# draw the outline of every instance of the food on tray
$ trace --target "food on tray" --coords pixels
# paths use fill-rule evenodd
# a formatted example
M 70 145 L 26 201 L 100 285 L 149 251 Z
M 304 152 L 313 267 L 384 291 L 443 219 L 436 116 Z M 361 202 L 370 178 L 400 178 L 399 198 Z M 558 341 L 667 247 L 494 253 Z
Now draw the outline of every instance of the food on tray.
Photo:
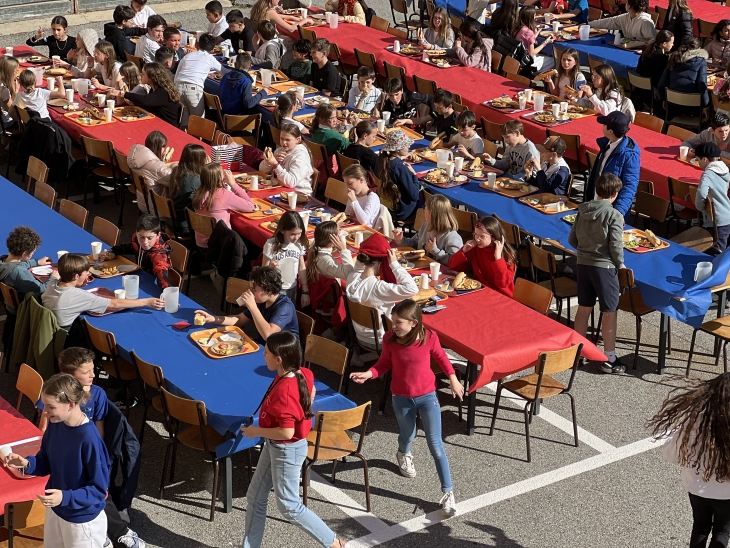
M 414 296 L 412 298 L 415 302 L 420 303 L 427 301 L 437 295 L 437 291 L 431 287 L 427 289 L 422 289 Z
M 521 200 L 520 201 L 526 204 L 534 206 L 539 206 L 541 203 L 540 198 L 524 197 L 519 199 Z
M 246 174 L 241 174 L 234 177 L 235 181 L 240 184 L 248 184 L 252 181 L 250 175 Z
M 347 120 L 351 115 L 354 115 L 361 119 L 368 119 L 372 117 L 372 114 L 367 112 L 362 111 L 358 112 L 352 111 L 346 109 L 338 112 L 338 118 Z
M 60 68 L 54 68 L 46 70 L 45 73 L 46 76 L 62 76 L 66 75 L 67 71 L 67 69 L 58 67 Z
M 518 190 L 522 188 L 523 184 L 521 181 L 512 180 L 510 179 L 503 178 L 499 180 L 499 185 L 506 190 Z
M 562 219 L 567 222 L 571 224 L 574 224 L 577 218 L 577 214 L 567 214 L 569 215 L 565 215 Z
M 268 223 L 268 229 L 275 232 L 277 230 L 278 226 L 278 222 L 276 221 L 272 221 Z
M 423 150 L 418 151 L 418 155 L 425 160 L 431 160 L 435 159 L 436 155 L 436 152 L 432 150 L 427 149 L 423 149 Z
M 587 111 L 589 109 L 585 109 L 587 108 L 572 104 L 568 106 L 568 113 L 583 113 Z
M 49 62 L 49 60 L 47 57 L 38 55 L 33 55 L 27 58 L 28 62 L 37 63 L 42 63 Z
M 98 120 L 105 120 L 105 115 L 96 108 L 92 106 L 87 106 L 84 110 L 80 112 L 80 116 L 83 117 L 90 118 Z
M 308 195 L 300 193 L 296 193 L 297 201 L 299 203 L 305 203 L 308 201 L 309 197 Z M 285 201 L 288 201 L 289 193 L 286 191 L 282 191 L 280 194 L 281 199 Z
M 339 225 L 344 224 L 347 220 L 347 216 L 344 212 L 340 212 L 331 218 L 331 222 L 332 221 L 336 222 Z
M 547 71 L 540 73 L 533 78 L 534 81 L 539 82 L 545 80 L 554 76 L 558 74 L 558 72 L 555 68 Z
M 201 314 L 195 314 L 194 319 L 194 325 L 199 326 L 205 325 L 206 321 L 205 320 L 205 316 Z
M 449 182 L 449 178 L 445 170 L 440 168 L 429 171 L 424 177 L 425 182 L 443 184 Z
M 537 115 L 536 114 L 533 119 L 538 122 L 547 123 L 557 122 L 555 116 L 551 113 L 542 113 Z
M 422 51 L 414 45 L 412 44 L 408 44 L 401 46 L 400 51 L 401 54 L 408 55 L 414 55 L 418 54 Z
M 263 99 L 259 104 L 265 107 L 276 107 L 278 98 L 266 98 L 268 99 Z
M 446 50 L 444 49 L 430 49 L 432 50 L 428 50 L 428 54 L 432 57 L 437 56 L 442 56 L 446 55 Z
M 465 273 L 461 272 L 455 278 L 453 282 L 454 289 L 461 290 L 472 290 L 481 288 L 481 283 L 475 280 L 468 278 Z
M 409 261 L 413 261 L 418 260 L 422 258 L 426 255 L 426 250 L 408 250 L 401 252 L 401 256 L 405 259 Z
M 102 267 L 100 270 L 103 276 L 113 276 L 119 274 L 119 271 L 116 266 L 111 266 L 113 267 Z
M 235 354 L 241 352 L 244 346 L 239 342 L 219 342 L 210 347 L 210 351 L 215 354 L 223 356 L 227 356 Z
M 70 111 L 75 111 L 79 110 L 79 105 L 75 103 L 71 103 L 65 106 L 64 105 L 64 109 Z
M 133 119 L 140 119 L 149 116 L 149 114 L 141 109 L 134 107 L 124 107 L 119 109 L 117 114 L 124 120 Z
M 520 105 L 518 102 L 506 96 L 502 96 L 492 100 L 491 105 L 496 108 L 516 108 Z
M 451 66 L 451 64 L 445 59 L 432 59 L 431 62 L 437 66 L 443 68 L 447 68 Z

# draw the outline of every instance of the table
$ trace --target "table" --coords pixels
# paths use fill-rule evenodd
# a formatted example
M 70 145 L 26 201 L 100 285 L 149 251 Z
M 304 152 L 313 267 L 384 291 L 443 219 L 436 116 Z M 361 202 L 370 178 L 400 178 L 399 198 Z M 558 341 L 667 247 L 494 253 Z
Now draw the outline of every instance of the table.
M 579 40 L 555 42 L 551 45 L 556 49 L 561 51 L 569 48 L 573 48 L 577 50 L 579 54 L 581 65 L 585 66 L 589 66 L 588 55 L 611 66 L 616 74 L 618 78 L 628 79 L 628 71 L 636 72 L 640 55 L 632 51 L 620 49 L 611 45 L 613 38 L 612 33 L 605 36 L 593 38 L 586 41 Z
M 208 358 L 188 338 L 188 333 L 201 329 L 193 325 L 194 309 L 203 308 L 181 293 L 179 311 L 174 314 L 144 308 L 132 309 L 104 316 L 87 318 L 95 327 L 114 332 L 121 356 L 128 360 L 133 350 L 141 359 L 162 367 L 169 390 L 181 396 L 205 401 L 210 425 L 222 435 L 234 436 L 245 419 L 251 416 L 275 374 L 267 369 L 263 357 L 263 347 L 256 353 L 219 360 Z M 94 237 L 44 205 L 6 179 L 0 178 L 0 193 L 3 197 L 0 207 L 0 233 L 7 234 L 14 226 L 30 224 L 41 234 L 43 242 L 36 256 L 54 256 L 59 249 L 87 253 Z M 323 383 L 315 381 L 317 391 L 314 410 L 333 410 L 354 408 L 355 404 Z M 161 291 L 150 274 L 142 272 L 140 276 L 140 298 L 160 295 Z M 122 288 L 122 277 L 94 280 L 92 287 Z M 245 447 L 232 447 L 228 443 L 219 458 L 225 458 L 225 469 L 230 472 L 230 454 Z M 192 326 L 179 332 L 171 325 L 181 320 L 187 320 Z M 227 472 L 226 508 L 230 508 L 230 491 L 231 475 Z M 6 253 L 3 241 L 0 245 L 0 252 Z
M 0 397 L 0 446 L 26 440 L 38 443 L 38 439 L 42 436 L 42 432 L 31 422 L 12 407 L 10 403 Z M 5 504 L 11 502 L 17 502 L 35 499 L 37 495 L 43 495 L 47 481 L 47 477 L 35 477 L 23 480 L 16 478 L 6 467 L 0 467 L 0 515 L 4 514 Z

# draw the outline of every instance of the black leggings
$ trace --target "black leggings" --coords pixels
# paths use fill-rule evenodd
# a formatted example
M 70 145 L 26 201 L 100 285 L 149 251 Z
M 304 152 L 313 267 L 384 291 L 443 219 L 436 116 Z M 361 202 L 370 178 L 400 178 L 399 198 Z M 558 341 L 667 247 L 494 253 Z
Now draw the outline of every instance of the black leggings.
M 727 548 L 730 537 L 730 500 L 718 500 L 705 498 L 689 493 L 690 502 L 692 507 L 694 520 L 690 544 L 690 548 L 708 548 L 707 542 L 712 533 L 712 539 L 709 548 Z
M 122 520 L 116 507 L 109 496 L 106 500 L 105 511 L 104 509 L 107 519 L 107 535 L 113 542 L 114 546 L 118 546 L 118 538 L 124 535 L 126 535 L 129 530 L 126 524 Z

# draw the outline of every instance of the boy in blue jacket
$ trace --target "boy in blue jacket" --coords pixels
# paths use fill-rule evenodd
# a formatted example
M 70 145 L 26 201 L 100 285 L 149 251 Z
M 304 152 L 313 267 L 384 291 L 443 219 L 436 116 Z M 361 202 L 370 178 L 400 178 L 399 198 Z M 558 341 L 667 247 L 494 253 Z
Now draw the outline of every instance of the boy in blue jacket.
M 250 69 L 252 62 L 251 56 L 245 52 L 241 52 L 236 57 L 235 68 L 223 76 L 220 83 L 219 94 L 223 115 L 242 115 L 249 114 L 254 107 L 263 99 L 267 97 L 267 93 L 263 86 L 257 94 L 252 95 L 253 84 L 253 80 L 247 71 Z
M 730 172 L 727 165 L 721 159 L 721 149 L 713 142 L 704 142 L 696 146 L 695 155 L 699 161 L 699 165 L 704 171 L 700 179 L 699 185 L 695 199 L 695 205 L 698 211 L 702 212 L 704 222 L 703 226 L 710 228 L 716 232 L 717 242 L 709 252 L 713 254 L 722 253 L 727 247 L 727 243 L 730 236 L 730 197 L 728 197 L 728 191 L 730 184 Z M 714 214 L 714 226 L 711 218 L 707 212 L 707 201 L 712 203 Z
M 0 257 L 0 281 L 16 290 L 21 303 L 27 293 L 33 293 L 40 296 L 46 289 L 46 284 L 40 282 L 31 274 L 30 267 L 50 265 L 52 260 L 47 256 L 36 260 L 31 258 L 41 243 L 41 238 L 32 228 L 20 226 L 12 230 L 5 243 L 10 254 Z M 9 312 L 16 312 L 6 303 Z

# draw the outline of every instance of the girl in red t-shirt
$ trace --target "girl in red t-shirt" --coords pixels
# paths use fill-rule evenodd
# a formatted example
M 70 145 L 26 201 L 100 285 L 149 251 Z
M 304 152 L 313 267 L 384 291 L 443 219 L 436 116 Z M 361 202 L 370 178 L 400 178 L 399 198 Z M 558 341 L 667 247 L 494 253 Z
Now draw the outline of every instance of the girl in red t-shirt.
M 417 414 L 421 417 L 428 446 L 435 463 L 443 494 L 440 503 L 445 516 L 450 517 L 456 513 L 456 506 L 451 479 L 449 465 L 442 441 L 441 412 L 437 397 L 435 376 L 431 369 L 431 359 L 435 361 L 449 378 L 452 395 L 462 400 L 464 388 L 456 377 L 453 367 L 440 344 L 437 334 L 424 328 L 420 306 L 414 300 L 406 299 L 392 309 L 392 330 L 383 337 L 382 353 L 377 363 L 368 371 L 361 373 L 353 373 L 349 376 L 356 382 L 362 384 L 367 380 L 381 376 L 392 370 L 391 390 L 393 407 L 399 427 L 397 459 L 400 473 L 406 477 L 412 478 L 416 476 L 411 449 L 411 445 L 416 436 L 417 429 L 416 420 Z
M 313 373 L 308 369 L 300 369 L 301 355 L 299 342 L 293 334 L 283 331 L 272 334 L 267 339 L 264 356 L 268 369 L 278 372 L 265 397 L 260 409 L 258 426 L 242 426 L 242 435 L 253 439 L 261 437 L 266 439 L 256 469 L 247 493 L 247 507 L 243 548 L 257 548 L 261 546 L 264 532 L 269 492 L 273 488 L 279 510 L 286 519 L 308 533 L 325 547 L 341 548 L 347 545 L 315 514 L 302 504 L 299 494 L 299 480 L 302 465 L 307 455 L 308 447 L 306 438 L 312 427 L 311 420 L 313 415 L 311 405 L 315 395 Z

